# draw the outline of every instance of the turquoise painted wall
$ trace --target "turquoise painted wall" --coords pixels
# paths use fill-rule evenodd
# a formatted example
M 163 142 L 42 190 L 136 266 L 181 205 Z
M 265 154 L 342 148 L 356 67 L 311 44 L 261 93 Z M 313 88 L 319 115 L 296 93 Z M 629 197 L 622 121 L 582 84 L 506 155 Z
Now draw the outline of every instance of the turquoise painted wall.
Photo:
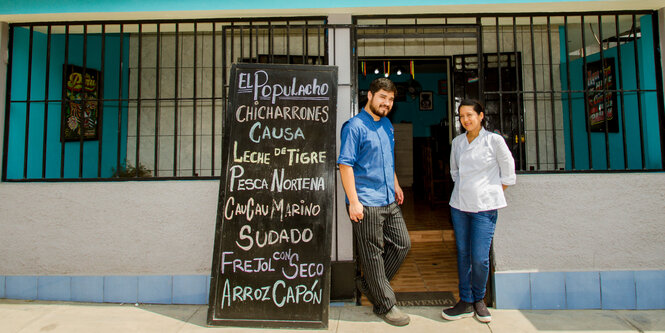
M 460 5 L 459 0 L 414 0 L 407 2 L 400 0 L 385 0 L 378 4 L 373 1 L 343 0 L 332 1 L 313 0 L 298 0 L 284 1 L 262 0 L 246 1 L 234 0 L 230 1 L 208 0 L 187 1 L 173 0 L 123 0 L 107 1 L 63 0 L 56 1 L 48 0 L 26 0 L 16 1 L 6 0 L 0 2 L 0 13 L 5 14 L 73 13 L 98 12 L 129 12 L 152 11 L 180 11 L 203 10 L 240 10 L 263 9 L 331 8 L 379 7 L 399 6 Z M 533 3 L 533 0 L 467 0 L 463 3 L 469 5 L 476 4 L 508 4 Z M 536 2 L 546 3 L 569 2 L 565 0 L 540 0 Z M 602 1 L 600 0 L 585 0 L 589 1 Z
M 610 132 L 608 138 L 610 149 L 610 164 L 609 168 L 607 164 L 604 132 L 591 132 L 592 165 L 596 169 L 642 169 L 642 157 L 640 139 L 639 118 L 637 106 L 637 93 L 628 91 L 624 95 L 625 110 L 621 109 L 621 98 L 617 94 L 617 107 L 619 111 L 619 132 L 615 133 Z M 584 94 L 572 92 L 570 100 L 565 92 L 562 96 L 566 153 L 566 170 L 573 170 L 571 159 L 571 147 L 574 147 L 575 170 L 586 170 L 590 168 L 584 104 Z M 658 169 L 662 167 L 660 144 L 660 132 L 658 126 L 658 111 L 657 95 L 655 91 L 640 93 L 644 137 L 645 163 L 646 169 Z M 640 18 L 642 37 L 637 40 L 640 83 L 640 89 L 657 89 L 656 85 L 652 23 L 651 16 L 646 15 Z M 634 42 L 621 45 L 621 67 L 623 78 L 623 90 L 637 89 Z M 583 75 L 583 58 L 569 62 L 571 90 L 580 90 L 584 88 Z M 568 90 L 565 57 L 566 53 L 563 27 L 560 27 L 561 53 L 562 63 L 560 67 L 562 90 Z M 616 47 L 603 51 L 604 58 L 615 58 L 615 68 L 619 68 Z M 626 136 L 628 166 L 624 162 L 623 139 L 623 131 Z M 600 53 L 587 55 L 587 63 L 600 60 Z M 615 72 L 616 87 L 620 90 L 619 73 Z M 569 102 L 572 106 L 572 129 L 570 125 Z M 625 113 L 625 124 L 621 120 L 621 113 Z M 571 132 L 573 141 L 571 146 Z
M 422 91 L 431 91 L 433 94 L 433 109 L 428 111 L 420 110 L 419 103 L 419 97 L 413 98 L 407 94 L 406 101 L 394 103 L 393 109 L 390 116 L 393 123 L 413 123 L 413 137 L 431 137 L 430 125 L 439 124 L 442 120 L 447 118 L 448 112 L 447 106 L 448 100 L 448 95 L 438 95 L 438 81 L 446 78 L 446 73 L 416 73 L 415 78 L 422 86 Z M 383 77 L 383 74 L 378 74 L 368 73 L 365 78 L 361 73 L 358 78 L 358 89 L 368 89 L 371 81 L 379 77 Z M 405 82 L 410 80 L 411 76 L 407 74 L 398 75 L 392 74 L 388 77 L 394 82 Z
M 61 160 L 60 124 L 61 118 L 61 103 L 57 102 L 49 103 L 47 111 L 43 102 L 31 103 L 30 109 L 27 166 L 27 178 L 42 178 L 44 134 L 44 126 L 47 125 L 46 156 L 46 178 L 60 178 Z M 97 178 L 98 152 L 100 141 L 102 145 L 102 168 L 101 177 L 111 177 L 116 166 L 118 143 L 118 102 L 106 102 L 101 109 L 101 140 L 85 141 L 83 145 L 83 164 L 82 173 L 84 178 Z M 123 37 L 123 54 L 120 58 L 120 34 L 106 35 L 105 47 L 106 51 L 102 90 L 104 99 L 127 98 L 129 46 L 129 36 Z M 27 106 L 25 102 L 13 102 L 10 106 L 7 165 L 7 179 L 23 179 L 25 140 Z M 28 88 L 29 29 L 15 27 L 13 38 L 11 90 L 10 97 L 12 101 L 26 100 Z M 32 68 L 30 94 L 30 100 L 44 100 L 46 71 L 47 35 L 36 30 L 33 34 Z M 51 38 L 48 97 L 49 101 L 62 99 L 62 76 L 65 53 L 65 36 L 53 34 Z M 64 178 L 79 178 L 80 142 L 66 142 L 65 147 L 64 162 Z M 101 70 L 101 35 L 87 35 L 87 56 L 86 67 Z M 70 34 L 68 63 L 83 66 L 83 35 Z M 121 110 L 122 114 L 120 154 L 121 163 L 124 163 L 126 152 L 127 118 L 127 103 L 123 103 Z M 123 83 L 122 96 L 118 95 L 121 58 L 125 65 L 122 71 Z

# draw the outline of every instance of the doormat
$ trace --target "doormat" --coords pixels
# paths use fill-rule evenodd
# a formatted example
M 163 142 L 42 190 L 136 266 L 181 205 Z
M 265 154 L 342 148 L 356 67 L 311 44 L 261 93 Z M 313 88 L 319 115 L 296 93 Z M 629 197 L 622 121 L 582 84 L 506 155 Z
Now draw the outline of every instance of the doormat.
M 455 305 L 455 299 L 453 293 L 448 291 L 443 292 L 396 292 L 397 305 L 402 306 L 449 306 L 451 307 Z

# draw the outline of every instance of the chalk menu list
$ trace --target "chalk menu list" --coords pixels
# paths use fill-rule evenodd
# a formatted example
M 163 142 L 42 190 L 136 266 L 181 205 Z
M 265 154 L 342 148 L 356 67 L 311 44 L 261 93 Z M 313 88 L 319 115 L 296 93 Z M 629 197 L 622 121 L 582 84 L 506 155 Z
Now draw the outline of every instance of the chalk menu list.
M 238 64 L 232 66 L 229 93 L 229 101 L 225 116 L 222 173 L 220 184 L 207 322 L 212 325 L 323 328 L 327 327 L 329 301 L 331 234 L 333 219 L 335 156 L 335 114 L 337 91 L 337 68 L 329 66 Z

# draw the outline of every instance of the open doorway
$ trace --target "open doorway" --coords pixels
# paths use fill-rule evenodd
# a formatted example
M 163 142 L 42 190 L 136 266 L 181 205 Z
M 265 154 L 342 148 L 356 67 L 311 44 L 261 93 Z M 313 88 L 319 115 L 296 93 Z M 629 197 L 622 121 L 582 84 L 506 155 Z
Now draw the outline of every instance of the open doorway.
M 392 283 L 399 305 L 429 305 L 452 306 L 458 297 L 457 261 L 454 234 L 450 219 L 448 202 L 453 185 L 449 172 L 450 143 L 456 133 L 454 124 L 450 121 L 455 119 L 454 107 L 456 98 L 455 71 L 454 57 L 458 55 L 479 53 L 479 27 L 474 24 L 445 25 L 424 24 L 407 26 L 388 22 L 381 24 L 375 20 L 364 21 L 359 18 L 356 31 L 357 67 L 357 104 L 360 109 L 366 104 L 367 90 L 371 81 L 379 77 L 389 77 L 397 86 L 398 90 L 392 112 L 389 116 L 395 130 L 395 166 L 398 179 L 405 193 L 405 200 L 402 209 L 412 242 L 412 248 Z M 475 95 L 479 95 L 481 85 L 466 85 L 462 91 L 476 87 Z M 360 302 L 369 304 L 364 297 Z
M 451 305 L 457 293 L 457 272 L 454 236 L 449 216 L 448 201 L 452 187 L 449 174 L 449 121 L 452 102 L 450 81 L 451 75 L 451 57 L 363 57 L 358 59 L 358 106 L 365 106 L 367 99 L 367 90 L 371 81 L 379 77 L 389 77 L 396 85 L 398 89 L 392 111 L 388 116 L 395 130 L 395 165 L 397 176 L 405 194 L 405 200 L 402 209 L 412 243 L 412 248 L 400 270 L 392 282 L 398 298 L 398 303 L 418 305 Z

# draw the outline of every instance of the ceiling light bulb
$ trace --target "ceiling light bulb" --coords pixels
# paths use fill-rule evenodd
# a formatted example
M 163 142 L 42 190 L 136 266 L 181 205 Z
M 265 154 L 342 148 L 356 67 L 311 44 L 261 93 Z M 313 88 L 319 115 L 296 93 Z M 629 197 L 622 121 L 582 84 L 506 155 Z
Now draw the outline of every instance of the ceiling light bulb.
M 386 78 L 389 77 L 389 73 L 384 73 L 384 75 Z
M 401 69 L 398 69 L 396 73 L 397 75 L 401 75 L 402 74 Z
M 379 70 L 377 67 L 374 71 L 374 74 L 379 74 Z

